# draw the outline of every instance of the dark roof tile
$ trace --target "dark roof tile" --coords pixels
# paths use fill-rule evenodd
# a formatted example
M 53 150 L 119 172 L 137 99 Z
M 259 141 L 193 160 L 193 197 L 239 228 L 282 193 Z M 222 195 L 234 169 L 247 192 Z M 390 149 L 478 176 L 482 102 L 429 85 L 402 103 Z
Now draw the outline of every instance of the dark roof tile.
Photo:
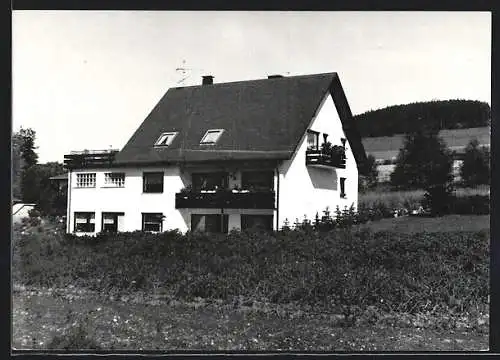
M 344 93 L 336 73 L 321 74 L 213 84 L 169 89 L 115 158 L 117 164 L 171 162 L 186 161 L 253 159 L 286 159 L 290 158 L 327 92 L 331 92 L 343 123 L 344 130 L 358 161 L 365 159 L 365 153 Z M 161 132 L 178 131 L 179 133 L 168 148 L 153 147 Z M 208 129 L 221 129 L 225 130 L 215 145 L 201 145 L 200 141 Z

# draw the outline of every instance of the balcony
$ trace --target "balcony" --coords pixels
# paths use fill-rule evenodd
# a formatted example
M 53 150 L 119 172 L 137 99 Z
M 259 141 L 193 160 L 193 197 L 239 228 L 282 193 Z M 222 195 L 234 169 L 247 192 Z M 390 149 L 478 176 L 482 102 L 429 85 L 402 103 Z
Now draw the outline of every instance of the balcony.
M 313 149 L 308 149 L 306 152 L 306 166 L 325 167 L 329 167 L 345 169 L 346 167 L 346 158 L 345 149 L 341 146 L 334 146 L 329 148 Z
M 243 209 L 275 209 L 275 193 L 272 191 L 244 191 L 219 190 L 215 191 L 196 192 L 192 191 L 188 192 L 181 192 L 176 194 L 175 205 L 176 209 L 185 208 L 210 208 Z
M 64 167 L 67 169 L 73 169 L 96 168 L 111 167 L 113 164 L 115 156 L 118 152 L 118 150 L 110 149 L 108 150 L 93 150 L 75 151 L 71 151 L 69 155 L 64 155 Z

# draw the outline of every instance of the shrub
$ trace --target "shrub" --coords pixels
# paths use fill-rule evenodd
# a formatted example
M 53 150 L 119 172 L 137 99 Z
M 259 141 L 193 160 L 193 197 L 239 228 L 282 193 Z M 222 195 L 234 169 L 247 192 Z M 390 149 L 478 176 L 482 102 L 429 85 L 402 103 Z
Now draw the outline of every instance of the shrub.
M 455 214 L 468 215 L 472 214 L 475 215 L 483 215 L 490 214 L 490 197 L 487 195 L 473 195 L 471 196 L 458 196 L 454 197 L 451 206 L 451 213 Z

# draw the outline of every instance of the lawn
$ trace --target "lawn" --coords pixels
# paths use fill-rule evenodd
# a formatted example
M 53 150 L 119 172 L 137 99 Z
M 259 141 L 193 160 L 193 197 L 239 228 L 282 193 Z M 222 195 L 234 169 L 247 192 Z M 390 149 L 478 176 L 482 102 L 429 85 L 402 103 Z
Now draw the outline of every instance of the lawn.
M 362 228 L 368 228 L 373 231 L 392 231 L 400 233 L 437 232 L 466 231 L 478 231 L 490 229 L 490 215 L 448 215 L 446 216 L 433 218 L 431 217 L 413 217 L 408 216 L 395 218 L 390 218 L 359 225 Z
M 375 324 L 363 324 L 346 327 L 341 326 L 337 316 L 303 312 L 276 306 L 262 308 L 223 306 L 216 304 L 207 304 L 202 301 L 192 303 L 170 302 L 166 300 L 141 300 L 137 301 L 113 300 L 94 294 L 75 295 L 66 291 L 56 296 L 52 293 L 23 291 L 14 293 L 13 306 L 13 348 L 18 349 L 46 349 L 51 339 L 57 334 L 61 334 L 77 322 L 74 314 L 87 314 L 86 327 L 104 350 L 188 350 L 211 351 L 217 350 L 236 351 L 329 351 L 333 352 L 350 351 L 488 351 L 488 315 L 465 321 L 453 329 L 446 330 L 432 327 L 417 318 L 397 316 L 391 320 Z M 395 327 L 391 321 L 400 322 Z
M 425 192 L 424 190 L 393 191 L 390 191 L 389 187 L 380 185 L 379 188 L 372 191 L 368 191 L 359 195 L 359 202 L 361 203 L 370 204 L 377 201 L 382 201 L 392 207 L 402 206 L 406 200 L 411 201 L 416 201 L 422 199 Z M 460 196 L 485 195 L 489 194 L 490 188 L 487 184 L 473 188 L 455 188 L 455 196 Z

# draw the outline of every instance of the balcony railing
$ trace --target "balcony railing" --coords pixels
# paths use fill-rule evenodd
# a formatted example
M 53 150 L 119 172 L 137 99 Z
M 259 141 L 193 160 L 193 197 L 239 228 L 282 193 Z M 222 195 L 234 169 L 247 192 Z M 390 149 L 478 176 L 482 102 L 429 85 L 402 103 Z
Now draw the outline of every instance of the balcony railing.
M 306 151 L 306 166 L 313 166 L 342 168 L 342 169 L 346 168 L 346 157 L 345 152 L 340 152 L 332 153 L 324 152 L 320 149 L 316 150 L 311 149 Z
M 230 190 L 217 190 L 219 191 L 207 192 L 185 192 L 177 193 L 176 196 L 175 205 L 176 209 L 185 208 L 216 208 L 239 209 L 275 209 L 275 193 L 272 191 L 244 191 L 234 192 Z
M 67 169 L 76 169 L 91 168 L 108 167 L 113 165 L 114 160 L 115 156 L 118 152 L 118 150 L 114 150 L 97 150 L 73 151 L 70 154 L 64 155 L 64 167 Z

